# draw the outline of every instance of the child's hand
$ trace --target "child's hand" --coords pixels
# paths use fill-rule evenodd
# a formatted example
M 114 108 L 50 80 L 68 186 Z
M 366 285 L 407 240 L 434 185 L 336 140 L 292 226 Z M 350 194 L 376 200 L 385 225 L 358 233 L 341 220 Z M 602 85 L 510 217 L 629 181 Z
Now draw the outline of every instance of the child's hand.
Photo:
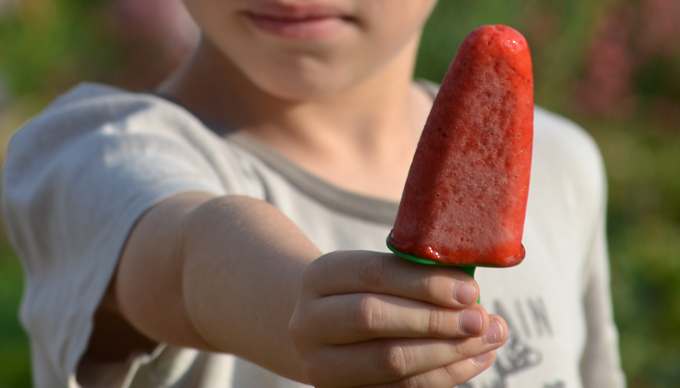
M 303 275 L 301 289 L 290 325 L 291 335 L 300 355 L 304 370 L 311 383 L 318 387 L 354 387 L 363 385 L 449 387 L 463 383 L 483 371 L 493 363 L 495 350 L 505 342 L 507 335 L 507 325 L 499 316 L 490 316 L 477 304 L 478 288 L 474 280 L 463 272 L 454 268 L 425 266 L 408 262 L 389 254 L 358 251 L 339 251 L 325 255 L 308 265 Z

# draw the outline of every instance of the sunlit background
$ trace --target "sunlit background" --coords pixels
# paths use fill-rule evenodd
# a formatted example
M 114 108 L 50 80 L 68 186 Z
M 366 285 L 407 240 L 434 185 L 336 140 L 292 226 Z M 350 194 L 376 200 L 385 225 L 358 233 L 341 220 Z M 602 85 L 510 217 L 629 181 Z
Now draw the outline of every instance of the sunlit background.
M 537 104 L 576 120 L 596 138 L 603 152 L 609 175 L 609 216 L 608 225 L 616 319 L 620 332 L 622 361 L 631 388 L 680 388 L 680 0 L 442 0 L 426 29 L 416 76 L 440 81 L 460 42 L 468 32 L 482 24 L 507 24 L 525 34 L 533 51 Z M 0 0 L 0 160 L 4 159 L 7 140 L 22 123 L 45 107 L 53 98 L 81 81 L 104 82 L 135 90 L 150 89 L 185 57 L 197 38 L 197 30 L 176 0 Z M 29 351 L 26 337 L 18 323 L 17 311 L 22 288 L 21 266 L 6 239 L 0 232 L 0 387 L 30 387 Z

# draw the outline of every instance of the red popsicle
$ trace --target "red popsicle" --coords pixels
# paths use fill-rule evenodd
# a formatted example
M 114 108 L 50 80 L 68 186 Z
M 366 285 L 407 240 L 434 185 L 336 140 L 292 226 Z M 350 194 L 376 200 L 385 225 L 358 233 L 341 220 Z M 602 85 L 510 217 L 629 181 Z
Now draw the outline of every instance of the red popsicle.
M 444 79 L 421 136 L 409 173 L 401 201 L 395 225 L 388 239 L 388 246 L 398 255 L 420 262 L 464 266 L 509 267 L 521 262 L 525 254 L 522 238 L 528 192 L 533 136 L 533 81 L 531 57 L 527 42 L 520 33 L 509 27 L 498 25 L 480 27 L 472 32 L 461 45 Z

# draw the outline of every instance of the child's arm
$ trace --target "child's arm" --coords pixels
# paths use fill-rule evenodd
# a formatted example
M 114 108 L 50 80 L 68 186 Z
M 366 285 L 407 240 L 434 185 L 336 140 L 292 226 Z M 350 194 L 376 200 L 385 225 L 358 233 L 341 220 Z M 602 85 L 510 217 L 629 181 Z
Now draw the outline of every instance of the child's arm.
M 392 255 L 369 252 L 346 251 L 330 253 L 316 260 L 321 254 L 290 220 L 268 203 L 251 198 L 190 193 L 173 197 L 160 203 L 143 216 L 130 235 L 112 285 L 116 309 L 139 330 L 156 341 L 236 354 L 286 377 L 320 386 L 353 386 L 394 382 L 413 375 L 424 386 L 452 386 L 466 381 L 491 365 L 493 357 L 482 357 L 478 362 L 468 359 L 499 347 L 505 339 L 508 330 L 501 318 L 488 316 L 482 307 L 475 304 L 478 292 L 473 280 L 456 269 L 426 267 L 395 259 Z M 502 332 L 495 343 L 486 343 L 486 337 L 475 337 L 487 332 L 491 322 L 499 322 Z M 455 301 L 456 290 L 463 303 Z M 465 285 L 473 287 L 465 293 Z

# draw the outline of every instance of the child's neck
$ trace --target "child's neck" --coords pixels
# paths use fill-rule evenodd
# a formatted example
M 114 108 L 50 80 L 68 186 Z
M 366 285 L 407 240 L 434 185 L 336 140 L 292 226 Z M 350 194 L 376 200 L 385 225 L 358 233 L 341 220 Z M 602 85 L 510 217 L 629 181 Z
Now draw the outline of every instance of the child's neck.
M 330 96 L 293 101 L 276 97 L 256 86 L 209 47 L 203 47 L 177 75 L 161 86 L 161 91 L 175 98 L 197 114 L 236 129 L 248 132 L 310 172 L 340 187 L 362 194 L 393 200 L 399 200 L 414 151 L 431 104 L 431 98 L 411 81 L 412 68 L 415 46 L 403 53 L 384 68 L 360 82 Z

